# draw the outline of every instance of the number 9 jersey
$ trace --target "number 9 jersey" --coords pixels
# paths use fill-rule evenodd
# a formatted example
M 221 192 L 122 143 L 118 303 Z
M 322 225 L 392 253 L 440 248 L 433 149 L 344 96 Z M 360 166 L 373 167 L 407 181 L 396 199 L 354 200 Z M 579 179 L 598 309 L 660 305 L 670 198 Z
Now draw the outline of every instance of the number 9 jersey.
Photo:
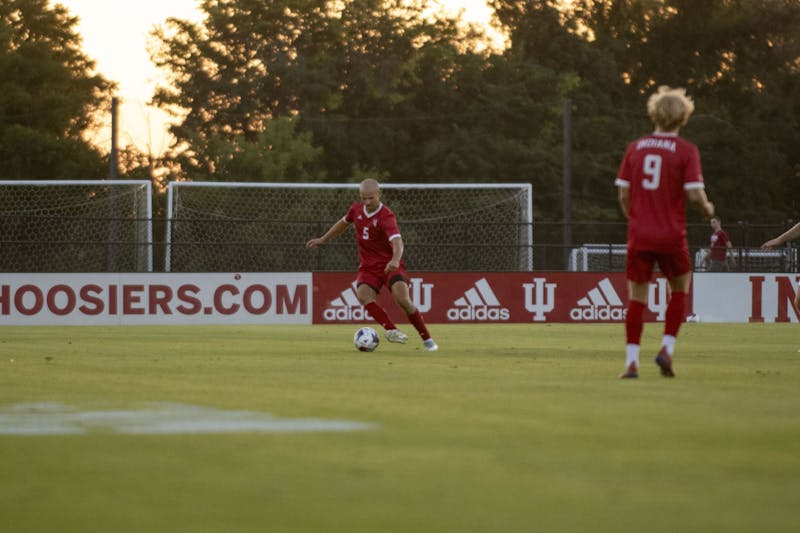
M 629 143 L 614 184 L 619 187 L 629 188 L 630 202 L 628 217 L 628 246 L 633 249 L 654 251 L 681 247 L 686 237 L 685 202 L 686 190 L 704 188 L 699 151 L 697 146 L 675 134 L 663 133 L 654 133 Z

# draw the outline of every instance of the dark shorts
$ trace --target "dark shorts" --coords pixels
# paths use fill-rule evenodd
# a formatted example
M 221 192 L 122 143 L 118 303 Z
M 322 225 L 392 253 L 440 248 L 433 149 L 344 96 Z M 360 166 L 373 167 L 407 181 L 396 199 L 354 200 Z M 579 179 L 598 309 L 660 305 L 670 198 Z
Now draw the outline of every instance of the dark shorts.
M 687 273 L 691 272 L 691 263 L 688 246 L 684 241 L 682 246 L 673 250 L 656 251 L 644 250 L 634 250 L 628 249 L 626 259 L 626 271 L 627 279 L 635 283 L 648 283 L 652 278 L 654 267 L 657 263 L 663 275 L 669 279 L 676 278 Z
M 356 285 L 366 284 L 373 288 L 378 293 L 382 286 L 386 285 L 390 289 L 393 284 L 399 281 L 409 282 L 408 274 L 402 266 L 396 270 L 385 274 L 383 270 L 359 270 L 356 281 Z
M 719 261 L 711 259 L 710 264 L 709 271 L 714 272 L 727 272 L 730 270 L 728 264 L 726 260 Z

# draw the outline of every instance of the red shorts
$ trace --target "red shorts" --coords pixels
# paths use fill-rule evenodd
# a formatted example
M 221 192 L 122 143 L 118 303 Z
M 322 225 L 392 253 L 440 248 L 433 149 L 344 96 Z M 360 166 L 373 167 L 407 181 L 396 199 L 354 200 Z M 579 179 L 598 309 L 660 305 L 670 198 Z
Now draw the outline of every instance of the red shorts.
M 664 276 L 671 279 L 681 276 L 691 271 L 691 262 L 687 243 L 685 241 L 680 248 L 656 252 L 652 251 L 627 249 L 626 270 L 627 279 L 635 283 L 645 283 L 651 281 L 655 263 L 657 263 Z
M 362 284 L 366 284 L 373 288 L 378 293 L 381 287 L 385 285 L 390 288 L 395 282 L 400 281 L 408 282 L 408 275 L 404 267 L 401 266 L 396 270 L 386 273 L 382 270 L 359 270 L 357 275 L 356 286 Z

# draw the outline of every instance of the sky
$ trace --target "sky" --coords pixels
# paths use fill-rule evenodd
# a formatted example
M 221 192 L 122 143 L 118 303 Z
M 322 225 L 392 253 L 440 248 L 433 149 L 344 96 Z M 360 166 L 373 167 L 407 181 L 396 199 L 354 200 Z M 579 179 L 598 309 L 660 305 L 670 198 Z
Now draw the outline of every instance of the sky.
M 199 21 L 203 18 L 198 8 L 199 0 L 138 0 L 134 2 L 122 2 L 107 0 L 51 0 L 64 6 L 79 19 L 76 29 L 83 39 L 82 48 L 85 54 L 96 62 L 96 70 L 106 78 L 118 84 L 117 96 L 120 100 L 118 132 L 120 146 L 133 145 L 144 152 L 159 156 L 169 147 L 170 137 L 167 130 L 170 118 L 166 113 L 147 104 L 159 79 L 159 74 L 151 62 L 147 49 L 150 31 L 170 17 Z M 491 12 L 484 0 L 437 0 L 451 11 L 463 11 L 463 18 L 470 22 L 486 22 Z M 92 138 L 105 151 L 111 147 L 110 113 L 108 120 Z
M 158 73 L 150 60 L 147 48 L 150 30 L 170 17 L 194 20 L 200 20 L 196 0 L 138 0 L 134 2 L 121 2 L 106 0 L 55 0 L 80 19 L 75 29 L 83 38 L 82 47 L 85 54 L 96 62 L 96 70 L 106 78 L 118 84 L 117 96 L 120 100 L 119 127 L 119 144 L 123 146 L 132 144 L 143 151 L 158 155 L 168 148 L 170 140 L 167 131 L 168 114 L 158 109 L 147 105 L 158 79 Z M 108 121 L 92 139 L 105 150 L 110 149 L 110 114 Z

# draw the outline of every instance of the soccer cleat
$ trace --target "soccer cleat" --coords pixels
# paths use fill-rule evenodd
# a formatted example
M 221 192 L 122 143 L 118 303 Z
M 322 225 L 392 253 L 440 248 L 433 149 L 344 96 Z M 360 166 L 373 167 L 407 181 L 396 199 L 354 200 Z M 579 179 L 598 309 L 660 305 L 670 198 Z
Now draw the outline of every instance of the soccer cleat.
M 386 339 L 390 342 L 397 343 L 406 343 L 409 337 L 398 329 L 393 329 L 391 330 L 386 330 L 385 335 Z
M 433 352 L 438 350 L 438 346 L 435 341 L 431 338 L 424 341 L 424 350 L 429 352 Z
M 626 371 L 619 375 L 619 379 L 627 379 L 638 378 L 638 368 L 636 363 L 633 362 L 627 367 Z
M 675 376 L 674 372 L 672 368 L 672 357 L 667 354 L 666 348 L 662 347 L 655 359 L 655 363 L 659 366 L 662 376 L 667 377 L 673 377 Z

